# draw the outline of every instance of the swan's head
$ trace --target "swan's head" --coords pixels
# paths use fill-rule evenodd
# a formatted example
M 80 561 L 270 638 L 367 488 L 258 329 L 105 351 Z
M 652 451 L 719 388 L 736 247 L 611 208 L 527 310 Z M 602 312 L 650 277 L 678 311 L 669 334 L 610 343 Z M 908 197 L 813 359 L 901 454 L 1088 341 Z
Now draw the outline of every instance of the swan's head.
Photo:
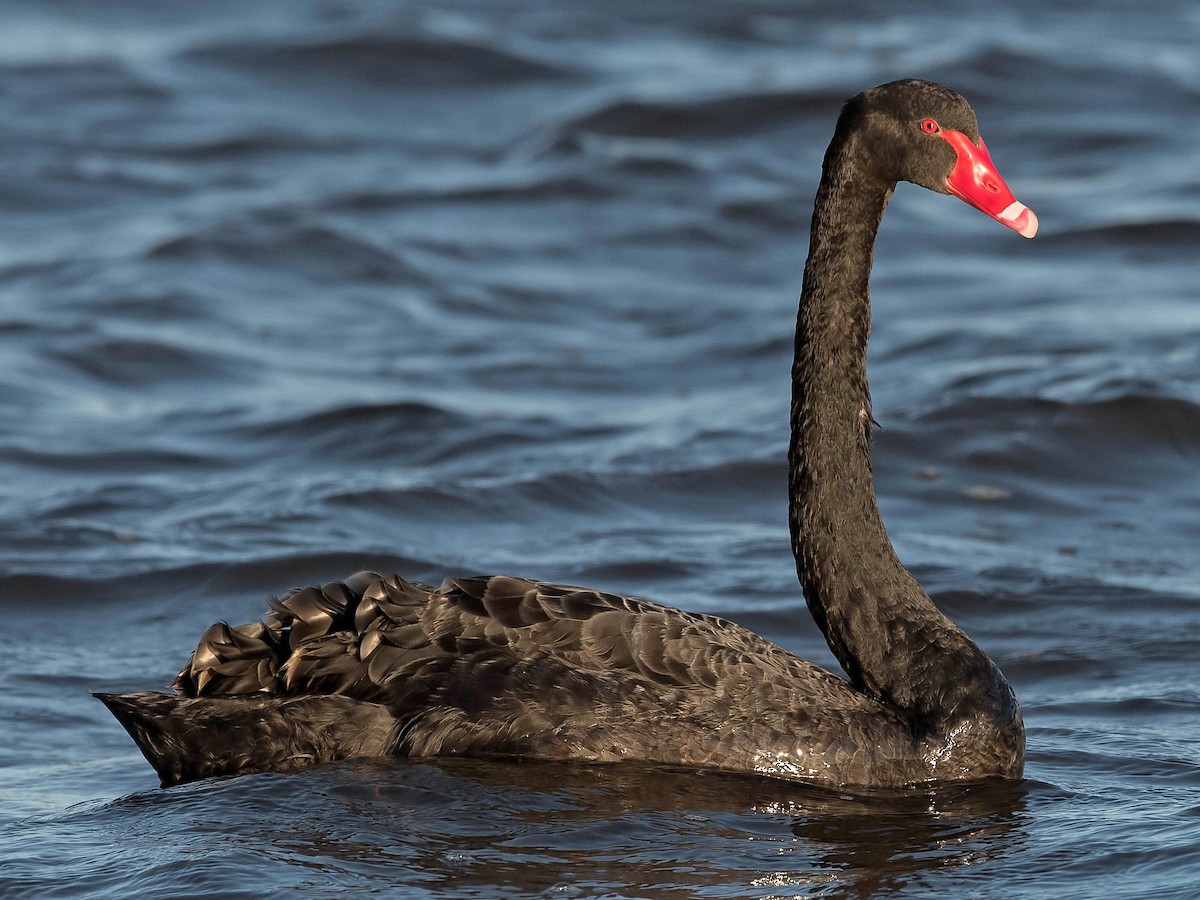
M 866 132 L 863 136 L 896 180 L 904 180 L 941 193 L 952 194 L 1029 239 L 1037 233 L 1037 215 L 1017 201 L 994 166 L 980 133 L 974 112 L 961 95 L 941 85 L 916 79 L 888 83 L 864 92 L 847 103 L 847 113 L 853 111 Z

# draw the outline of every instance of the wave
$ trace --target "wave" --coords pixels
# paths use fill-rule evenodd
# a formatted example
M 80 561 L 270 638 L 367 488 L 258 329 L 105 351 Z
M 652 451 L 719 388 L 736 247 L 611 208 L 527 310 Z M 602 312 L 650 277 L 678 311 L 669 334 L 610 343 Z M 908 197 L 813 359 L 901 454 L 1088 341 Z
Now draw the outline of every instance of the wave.
M 339 282 L 423 285 L 429 282 L 425 276 L 395 253 L 363 238 L 327 226 L 268 221 L 266 217 L 217 225 L 200 232 L 173 237 L 155 245 L 146 254 L 148 259 L 191 263 L 211 259 L 268 269 L 277 269 L 304 276 L 319 283 Z
M 1125 447 L 1141 444 L 1172 446 L 1184 450 L 1200 452 L 1200 404 L 1178 397 L 1137 393 L 1121 393 L 1111 397 L 1084 401 L 1068 401 L 1043 398 L 1017 397 L 987 398 L 974 397 L 950 404 L 923 416 L 922 421 L 933 423 L 956 422 L 985 419 L 993 423 L 997 421 L 1024 431 L 1042 431 L 1048 427 L 1060 432 L 1063 439 L 1084 435 L 1102 438 Z
M 516 203 L 529 204 L 559 200 L 596 201 L 611 198 L 616 192 L 589 175 L 562 174 L 506 181 L 498 180 L 486 183 L 445 185 L 441 187 L 428 185 L 402 190 L 375 190 L 353 193 L 333 200 L 325 205 L 325 209 L 338 210 L 377 211 L 413 205 L 446 204 L 483 205 L 497 203 Z
M 206 130 L 194 135 L 186 131 L 176 132 L 159 140 L 149 140 L 143 137 L 126 146 L 113 142 L 108 146 L 141 156 L 151 156 L 181 162 L 244 162 L 261 157 L 336 154 L 352 149 L 356 142 L 315 136 L 298 130 L 286 130 L 278 128 L 262 128 L 256 126 L 248 130 L 213 134 Z
M 60 60 L 20 63 L 11 62 L 0 65 L 6 81 L 6 92 L 28 98 L 39 97 L 53 97 L 56 103 L 62 103 L 68 98 L 90 102 L 98 100 L 126 100 L 148 102 L 165 101 L 171 97 L 171 91 L 164 86 L 149 80 L 142 74 L 132 71 L 117 59 L 81 59 L 73 61 Z
M 126 338 L 92 340 L 68 349 L 45 349 L 43 355 L 68 365 L 92 379 L 111 385 L 144 387 L 148 382 L 179 381 L 193 381 L 219 377 L 230 377 L 238 365 L 233 359 L 219 355 L 210 348 L 200 351 L 161 341 L 151 341 Z
M 693 100 L 615 100 L 577 118 L 562 127 L 562 135 L 568 136 L 579 132 L 626 137 L 659 138 L 697 138 L 735 135 L 745 137 L 761 131 L 779 129 L 819 114 L 835 114 L 845 99 L 841 91 L 823 92 L 778 91 L 732 94 Z
M 769 198 L 742 199 L 723 203 L 720 208 L 722 218 L 737 225 L 743 225 L 783 234 L 798 234 L 808 227 L 809 219 L 808 203 L 794 196 L 785 194 Z
M 14 463 L 31 468 L 59 472 L 76 472 L 94 475 L 105 473 L 120 475 L 152 471 L 159 473 L 181 473 L 212 467 L 216 462 L 213 457 L 198 452 L 150 447 L 125 448 L 117 450 L 65 451 L 56 446 L 37 448 L 10 446 L 0 448 L 0 461 Z
M 509 83 L 562 80 L 577 77 L 573 70 L 506 50 L 473 42 L 425 36 L 363 34 L 287 44 L 251 42 L 214 43 L 187 51 L 183 56 L 191 60 L 254 72 L 282 74 L 293 77 L 344 80 L 380 86 L 427 87 L 437 88 L 473 86 L 488 87 Z
M 1168 250 L 1172 252 L 1193 249 L 1200 241 L 1200 221 L 1189 219 L 1176 219 L 1167 218 L 1140 222 L 1123 222 L 1087 227 L 1078 227 L 1047 236 L 1051 245 L 1086 246 L 1120 244 L 1143 250 Z
M 262 442 L 284 454 L 300 452 L 322 458 L 369 460 L 388 459 L 403 460 L 411 464 L 429 461 L 430 457 L 444 452 L 446 445 L 458 443 L 474 429 L 471 418 L 437 406 L 419 402 L 391 402 L 342 406 L 287 419 L 236 427 L 229 430 L 229 436 L 243 441 Z
M 346 552 L 294 553 L 262 556 L 239 560 L 221 560 L 179 565 L 159 565 L 109 576 L 92 573 L 82 578 L 70 577 L 44 570 L 0 573 L 0 609 L 25 609 L 44 618 L 48 603 L 66 609 L 112 605 L 137 614 L 141 604 L 163 615 L 174 603 L 176 609 L 193 604 L 196 597 L 244 594 L 254 598 L 270 596 L 299 585 L 324 583 L 366 569 L 387 573 L 398 572 L 410 578 L 436 579 L 437 565 L 429 560 L 396 554 L 365 551 L 356 553 Z M 266 608 L 248 602 L 243 612 L 247 620 L 262 614 Z
M 1200 404 L 1170 396 L 1129 393 L 1108 398 L 1074 402 L 1041 398 L 965 398 L 920 416 L 908 427 L 884 429 L 876 438 L 888 448 L 879 455 L 885 466 L 893 465 L 896 455 L 908 457 L 911 465 L 922 470 L 932 464 L 969 465 L 989 477 L 1034 479 L 1051 484 L 1080 485 L 1085 482 L 1122 488 L 1184 479 L 1190 484 L 1200 457 Z M 1048 495 L 1039 502 L 1050 503 Z

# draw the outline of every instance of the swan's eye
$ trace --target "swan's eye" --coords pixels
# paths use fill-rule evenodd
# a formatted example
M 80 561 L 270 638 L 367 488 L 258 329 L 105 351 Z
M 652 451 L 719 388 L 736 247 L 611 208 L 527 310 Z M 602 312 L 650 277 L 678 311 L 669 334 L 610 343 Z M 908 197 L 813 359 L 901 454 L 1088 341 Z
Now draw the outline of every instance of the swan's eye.
M 934 119 L 929 118 L 922 120 L 921 127 L 924 132 L 930 134 L 935 134 L 940 131 L 940 127 Z

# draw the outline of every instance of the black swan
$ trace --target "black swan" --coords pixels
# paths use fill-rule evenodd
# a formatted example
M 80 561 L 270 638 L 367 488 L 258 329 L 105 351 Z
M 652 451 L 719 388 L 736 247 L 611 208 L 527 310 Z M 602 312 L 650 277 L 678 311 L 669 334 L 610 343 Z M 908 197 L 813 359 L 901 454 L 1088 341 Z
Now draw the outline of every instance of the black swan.
M 872 88 L 846 101 L 827 152 L 816 197 L 796 333 L 789 466 L 791 539 L 805 600 L 849 680 L 798 658 L 737 624 L 610 593 L 501 576 L 451 579 L 438 589 L 367 571 L 319 588 L 294 589 L 258 623 L 211 626 L 173 685 L 176 693 L 99 694 L 167 785 L 218 775 L 297 768 L 350 757 L 467 755 L 594 762 L 637 760 L 765 775 L 817 784 L 898 787 L 925 782 L 1021 776 L 1025 729 L 1014 693 L 994 662 L 938 609 L 896 556 L 876 507 L 869 450 L 871 418 L 865 363 L 870 321 L 868 285 L 877 228 L 899 179 L 958 197 L 1028 238 L 1036 232 L 1037 218 L 1013 197 L 990 160 L 971 108 L 959 94 L 929 81 L 904 80 Z

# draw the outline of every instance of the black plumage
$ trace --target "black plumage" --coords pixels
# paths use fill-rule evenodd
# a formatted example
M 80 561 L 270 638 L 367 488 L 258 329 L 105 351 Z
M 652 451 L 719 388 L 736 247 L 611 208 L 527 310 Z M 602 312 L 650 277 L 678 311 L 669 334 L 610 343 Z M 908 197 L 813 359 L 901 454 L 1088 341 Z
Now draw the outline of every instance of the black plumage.
M 896 181 L 902 178 L 944 193 L 956 150 L 918 126 L 930 118 L 978 143 L 974 113 L 958 94 L 928 82 L 906 81 L 880 86 L 847 101 L 828 151 L 816 200 L 797 328 L 789 459 L 791 539 L 807 603 L 850 681 L 810 664 L 734 623 L 615 594 L 501 576 L 450 580 L 439 589 L 373 573 L 289 593 L 259 624 L 211 626 L 174 684 L 176 694 L 100 695 L 167 784 L 220 774 L 290 769 L 335 759 L 375 755 L 491 755 L 594 762 L 642 760 L 763 774 L 824 784 L 894 786 L 927 781 L 1020 775 L 1025 736 L 1015 696 L 994 663 L 936 607 L 896 557 L 875 504 L 869 450 L 871 413 L 865 366 L 870 317 L 868 286 L 875 235 Z

